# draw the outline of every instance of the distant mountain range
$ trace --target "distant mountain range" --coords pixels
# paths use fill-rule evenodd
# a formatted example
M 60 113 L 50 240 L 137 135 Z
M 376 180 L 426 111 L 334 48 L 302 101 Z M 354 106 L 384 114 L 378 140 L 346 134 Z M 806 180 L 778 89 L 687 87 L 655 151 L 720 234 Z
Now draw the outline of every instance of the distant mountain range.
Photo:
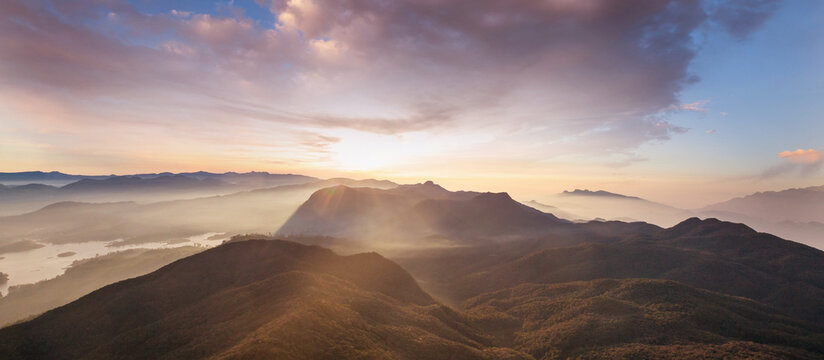
M 701 210 L 705 211 L 728 212 L 761 219 L 770 219 L 774 221 L 813 222 L 824 222 L 824 186 L 817 187 L 798 188 L 776 191 L 760 192 L 719 203 L 710 205 Z
M 27 172 L 23 173 L 0 173 L 0 183 L 26 183 L 22 185 L 0 185 L 0 199 L 5 205 L 0 211 L 0 216 L 18 214 L 35 210 L 52 203 L 61 201 L 108 202 L 115 201 L 160 201 L 228 194 L 239 191 L 293 184 L 316 182 L 316 178 L 301 175 L 285 174 L 272 174 L 260 172 L 214 174 L 209 172 L 142 174 L 123 176 L 98 176 L 70 175 L 57 172 Z M 58 186 L 48 184 L 56 181 L 67 181 L 71 181 Z
M 691 216 L 695 215 L 687 210 L 681 209 L 633 196 L 629 196 L 602 190 L 586 190 L 576 189 L 551 196 L 544 203 L 559 209 L 559 213 L 563 212 L 576 215 L 578 219 L 569 220 L 588 219 L 615 220 L 632 222 L 633 221 L 645 221 L 661 226 L 671 226 Z
M 819 359 L 824 347 L 824 251 L 757 231 L 747 225 L 712 219 L 689 218 L 666 228 L 643 222 L 562 220 L 535 207 L 554 208 L 535 202 L 533 207 L 514 201 L 508 194 L 449 191 L 431 182 L 403 186 L 381 181 L 337 179 L 295 184 L 197 199 L 141 204 L 132 202 L 97 204 L 67 202 L 54 204 L 32 213 L 0 219 L 6 242 L 29 237 L 70 242 L 118 235 L 129 244 L 149 238 L 241 229 L 283 221 L 277 236 L 241 235 L 220 246 L 176 261 L 152 273 L 112 284 L 25 322 L 0 329 L 0 358 L 416 358 L 441 359 L 660 358 L 772 358 Z M 594 199 L 621 206 L 634 202 L 648 209 L 669 209 L 641 199 L 589 191 L 561 195 L 571 201 Z M 297 241 L 329 244 L 348 256 L 339 255 L 326 248 L 281 240 L 284 236 Z M 31 288 L 46 289 L 72 280 L 68 277 Z M 380 250 L 391 259 L 361 249 Z
M 235 233 L 271 232 L 285 222 L 289 217 L 308 196 L 319 189 L 340 184 L 351 186 L 392 187 L 398 185 L 387 181 L 336 178 L 306 183 L 294 184 L 199 198 L 156 202 L 145 204 L 132 201 L 101 203 L 66 201 L 54 203 L 36 211 L 19 215 L 0 217 L 0 253 L 22 251 L 43 246 L 42 243 L 77 243 L 91 241 L 113 241 L 119 239 L 120 245 L 162 241 L 169 241 L 211 232 Z M 181 182 L 189 183 L 193 182 L 210 184 L 217 180 L 199 180 L 177 175 L 136 181 L 144 188 L 158 182 L 157 186 L 168 188 Z M 115 182 L 107 186 L 117 186 L 122 182 L 128 184 L 135 182 L 134 177 L 123 181 L 119 177 L 94 181 Z M 87 187 L 85 183 L 77 182 L 77 187 Z
M 60 182 L 69 182 L 84 179 L 106 179 L 115 175 L 77 175 L 67 174 L 56 171 L 47 172 L 39 171 L 29 171 L 27 172 L 0 172 L 0 184 L 15 183 L 37 183 Z
M 261 182 L 271 186 L 273 182 L 281 184 L 285 182 L 293 183 L 299 181 L 310 181 L 318 179 L 302 175 L 288 174 L 271 174 L 267 172 L 256 172 L 238 173 L 234 172 L 218 173 L 213 173 L 201 171 L 195 172 L 173 173 L 169 172 L 159 173 L 152 173 L 125 175 L 121 176 L 115 175 L 81 175 L 67 174 L 55 171 L 50 172 L 36 171 L 30 171 L 28 172 L 0 172 L 0 184 L 15 183 L 31 183 L 70 182 L 86 179 L 93 180 L 102 180 L 119 177 L 124 178 L 130 178 L 135 177 L 145 179 L 149 179 L 163 177 L 168 177 L 179 175 L 200 180 L 207 179 L 215 179 L 235 184 L 255 182 Z
M 561 195 L 578 196 L 590 196 L 603 197 L 614 198 L 631 199 L 642 200 L 640 198 L 613 193 L 601 190 L 592 191 L 587 189 L 582 190 L 580 189 L 576 189 L 572 191 L 563 191 Z
M 646 221 L 662 226 L 671 226 L 689 217 L 713 217 L 728 221 L 745 223 L 760 231 L 771 233 L 820 248 L 824 248 L 824 186 L 777 191 L 761 192 L 696 209 L 682 209 L 654 202 L 637 197 L 618 194 L 600 190 L 582 190 L 566 191 L 551 197 L 545 202 L 532 201 L 525 204 L 569 220 L 600 219 L 626 221 Z

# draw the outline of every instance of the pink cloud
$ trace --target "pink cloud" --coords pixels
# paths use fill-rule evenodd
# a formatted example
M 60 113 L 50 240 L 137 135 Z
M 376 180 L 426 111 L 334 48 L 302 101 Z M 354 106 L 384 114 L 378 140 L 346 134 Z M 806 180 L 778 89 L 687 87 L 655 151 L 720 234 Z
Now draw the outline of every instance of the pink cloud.
M 822 158 L 822 154 L 820 151 L 813 149 L 798 149 L 794 151 L 784 151 L 779 153 L 778 156 L 792 163 L 810 165 L 815 164 L 820 162 Z
M 682 104 L 678 106 L 679 109 L 688 111 L 706 113 L 711 109 L 704 107 L 710 102 L 709 98 L 704 100 L 697 101 L 690 103 Z

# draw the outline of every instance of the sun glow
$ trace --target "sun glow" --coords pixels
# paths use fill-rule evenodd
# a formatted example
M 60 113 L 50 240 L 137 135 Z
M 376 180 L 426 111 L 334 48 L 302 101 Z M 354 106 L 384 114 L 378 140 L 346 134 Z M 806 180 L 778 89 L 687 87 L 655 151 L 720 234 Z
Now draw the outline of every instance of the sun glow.
M 419 139 L 423 134 L 408 133 L 403 135 L 386 135 L 348 131 L 340 136 L 340 141 L 331 146 L 332 160 L 337 167 L 344 170 L 357 171 L 385 170 L 407 162 L 423 155 L 430 153 L 433 149 Z

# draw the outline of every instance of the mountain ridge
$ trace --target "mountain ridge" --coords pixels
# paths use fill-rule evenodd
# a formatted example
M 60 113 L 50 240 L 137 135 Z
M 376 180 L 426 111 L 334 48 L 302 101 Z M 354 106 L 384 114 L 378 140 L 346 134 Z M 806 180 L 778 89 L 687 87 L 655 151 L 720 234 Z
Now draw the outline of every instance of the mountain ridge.
M 34 319 L 0 329 L 0 357 L 13 359 L 96 358 L 398 358 L 465 359 L 624 358 L 639 356 L 670 359 L 724 357 L 816 359 L 824 350 L 824 327 L 791 317 L 755 301 L 692 287 L 676 281 L 648 279 L 599 279 L 558 283 L 516 283 L 466 299 L 460 312 L 440 304 L 418 286 L 416 280 L 400 266 L 376 253 L 341 256 L 325 248 L 272 239 L 250 238 L 231 242 L 172 263 L 146 275 L 112 284 Z

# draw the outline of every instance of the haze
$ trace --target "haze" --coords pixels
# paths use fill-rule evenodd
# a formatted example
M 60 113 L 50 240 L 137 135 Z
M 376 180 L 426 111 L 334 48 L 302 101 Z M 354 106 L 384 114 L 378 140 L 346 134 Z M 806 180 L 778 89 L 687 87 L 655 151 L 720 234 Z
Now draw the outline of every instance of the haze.
M 824 351 L 824 0 L 0 0 L 0 359 L 431 359 L 435 360 L 638 359 L 823 359 Z
M 410 183 L 433 180 L 449 188 L 485 191 L 507 191 L 519 198 L 532 199 L 574 188 L 606 189 L 684 208 L 696 208 L 758 191 L 821 185 L 824 81 L 824 41 L 820 29 L 823 6 L 819 1 L 554 1 L 501 4 L 493 1 L 408 2 L 244 1 L 223 2 L 99 1 L 64 2 L 10 0 L 0 5 L 0 163 L 4 171 L 53 170 L 86 175 L 197 171 L 265 171 L 327 177 L 378 178 Z

